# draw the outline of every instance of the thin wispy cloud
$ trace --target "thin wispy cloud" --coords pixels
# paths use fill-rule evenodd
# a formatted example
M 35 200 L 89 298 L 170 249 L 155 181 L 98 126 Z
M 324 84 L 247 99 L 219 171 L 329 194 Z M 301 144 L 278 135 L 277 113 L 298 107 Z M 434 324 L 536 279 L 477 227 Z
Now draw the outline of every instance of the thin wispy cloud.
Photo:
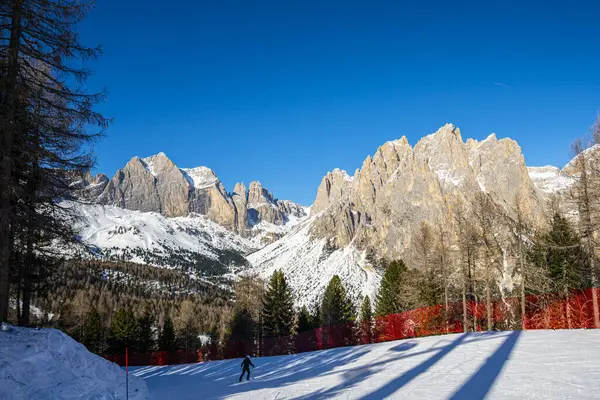
M 504 87 L 510 87 L 510 86 L 503 83 L 494 81 L 495 82 L 492 82 L 494 85 Z

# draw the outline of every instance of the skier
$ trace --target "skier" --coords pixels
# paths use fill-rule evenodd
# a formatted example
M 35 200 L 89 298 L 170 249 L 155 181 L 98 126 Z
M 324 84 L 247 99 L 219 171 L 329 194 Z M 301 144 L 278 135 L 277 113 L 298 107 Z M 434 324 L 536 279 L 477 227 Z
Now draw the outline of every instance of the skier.
M 250 374 L 250 366 L 255 367 L 251 361 L 249 356 L 247 354 L 241 364 L 242 368 L 243 368 L 242 373 L 239 378 L 240 383 L 245 373 L 247 373 L 247 377 L 246 380 L 249 380 Z

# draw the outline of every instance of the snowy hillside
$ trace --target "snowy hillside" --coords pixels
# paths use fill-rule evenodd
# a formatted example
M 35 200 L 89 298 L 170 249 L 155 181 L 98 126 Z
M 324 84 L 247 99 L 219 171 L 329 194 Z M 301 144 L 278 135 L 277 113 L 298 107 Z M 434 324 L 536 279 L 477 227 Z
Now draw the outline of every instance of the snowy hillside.
M 0 398 L 8 400 L 27 399 L 81 399 L 114 400 L 125 398 L 125 373 L 119 366 L 91 353 L 82 345 L 60 331 L 53 329 L 33 329 L 10 327 L 8 332 L 0 331 Z M 129 400 L 143 400 L 149 398 L 145 381 L 130 375 L 129 384 Z
M 110 249 L 116 253 L 123 249 L 130 248 L 137 248 L 159 252 L 169 249 L 176 249 L 181 248 L 216 258 L 217 254 L 216 250 L 230 250 L 245 254 L 258 248 L 249 241 L 200 215 L 192 214 L 187 217 L 167 218 L 158 213 L 133 211 L 113 206 L 92 205 L 76 206 L 78 213 L 81 217 L 78 228 L 82 240 L 86 243 L 102 249 Z M 132 261 L 141 261 L 134 258 Z
M 552 166 L 544 166 L 542 167 L 528 167 L 527 169 L 530 177 L 536 187 L 546 193 L 558 193 L 567 190 L 574 183 L 574 179 L 561 171 L 559 168 Z
M 366 258 L 366 252 L 357 250 L 351 245 L 337 250 L 329 249 L 327 239 L 312 239 L 309 234 L 314 216 L 294 227 L 285 237 L 246 257 L 253 266 L 252 271 L 267 279 L 277 269 L 282 269 L 288 282 L 293 289 L 297 305 L 312 305 L 323 292 L 333 276 L 338 275 L 353 298 L 358 299 L 365 295 L 371 295 L 376 292 L 381 276 L 370 264 Z
M 299 400 L 336 398 L 351 399 L 505 399 L 586 399 L 599 398 L 600 388 L 597 372 L 600 368 L 600 330 L 538 331 L 491 332 L 437 336 L 283 356 L 259 358 L 252 360 L 256 367 L 249 382 L 238 383 L 241 359 L 164 367 L 141 367 L 133 373 L 145 379 L 151 394 L 156 398 L 198 399 L 200 395 L 205 399 L 295 399 Z

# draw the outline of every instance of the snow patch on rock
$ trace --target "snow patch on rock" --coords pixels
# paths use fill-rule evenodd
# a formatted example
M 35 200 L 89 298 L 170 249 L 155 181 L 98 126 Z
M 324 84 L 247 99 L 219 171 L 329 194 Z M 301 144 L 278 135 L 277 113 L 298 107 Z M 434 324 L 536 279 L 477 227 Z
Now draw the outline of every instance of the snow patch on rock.
M 219 181 L 213 170 L 207 167 L 200 166 L 193 168 L 180 168 L 180 170 L 184 176 L 191 186 L 197 189 L 201 189 L 209 187 L 214 185 Z
M 563 173 L 559 168 L 552 166 L 542 166 L 540 167 L 528 167 L 527 169 L 530 178 L 536 187 L 546 193 L 555 193 L 567 190 L 574 182 L 574 178 Z

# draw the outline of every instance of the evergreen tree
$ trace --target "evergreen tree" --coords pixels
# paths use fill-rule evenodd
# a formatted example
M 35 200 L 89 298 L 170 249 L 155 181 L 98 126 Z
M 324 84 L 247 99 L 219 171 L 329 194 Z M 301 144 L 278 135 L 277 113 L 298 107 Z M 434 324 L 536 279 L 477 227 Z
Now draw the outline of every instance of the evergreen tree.
M 386 269 L 384 276 L 382 280 L 376 300 L 376 316 L 383 316 L 398 313 L 405 310 L 405 305 L 402 299 L 402 286 L 408 269 L 402 260 L 397 261 L 395 260 L 390 263 Z
M 174 329 L 173 324 L 171 318 L 167 315 L 164 320 L 163 327 L 160 332 L 158 340 L 158 346 L 160 351 L 171 351 L 175 350 L 176 344 L 176 338 Z
M 247 309 L 243 308 L 235 311 L 231 324 L 231 328 L 230 339 L 233 341 L 249 341 L 255 339 L 255 333 L 256 323 L 252 317 L 252 313 Z
M 152 328 L 153 328 L 154 320 L 150 306 L 147 304 L 145 305 L 144 314 L 138 319 L 137 336 L 137 343 L 136 350 L 141 353 L 146 353 L 150 351 L 154 348 L 154 340 Z
M 330 326 L 346 324 L 355 320 L 355 314 L 352 302 L 348 296 L 339 276 L 334 274 L 328 285 L 324 294 L 321 307 L 321 318 L 324 326 Z
M 311 315 L 311 319 L 312 327 L 315 328 L 322 326 L 322 324 L 321 305 L 319 301 L 316 301 L 313 307 Z
M 534 247 L 534 261 L 547 269 L 549 277 L 554 284 L 557 290 L 567 294 L 569 290 L 577 289 L 581 289 L 586 287 L 585 272 L 587 258 L 583 251 L 580 239 L 566 218 L 555 212 L 553 218 L 551 228 Z
M 371 304 L 369 296 L 365 296 L 361 308 L 361 329 L 363 336 L 367 343 L 371 342 L 373 338 L 373 317 Z
M 127 308 L 122 308 L 117 311 L 111 322 L 111 334 L 112 350 L 118 353 L 123 353 L 126 347 L 131 347 L 136 344 L 137 334 L 137 321 L 131 309 Z
M 98 354 L 102 353 L 103 327 L 102 320 L 100 315 L 98 311 L 95 307 L 92 307 L 85 316 L 83 344 L 91 351 Z
M 298 315 L 298 326 L 297 331 L 300 332 L 304 332 L 313 329 L 313 321 L 310 313 L 305 305 L 301 308 L 301 309 Z
M 371 304 L 369 296 L 365 296 L 361 307 L 361 322 L 364 323 L 372 323 L 373 319 L 372 310 Z
M 244 307 L 239 309 L 235 310 L 233 318 L 231 322 L 231 329 L 230 334 L 227 339 L 227 348 L 231 355 L 235 357 L 243 356 L 249 354 L 254 354 L 256 341 L 260 342 L 259 333 L 257 327 L 257 322 L 253 319 L 252 312 Z
M 292 293 L 285 279 L 283 272 L 276 270 L 273 274 L 270 280 L 263 300 L 262 319 L 264 335 L 267 337 L 272 336 L 290 336 L 293 331 L 294 320 L 293 301 Z

